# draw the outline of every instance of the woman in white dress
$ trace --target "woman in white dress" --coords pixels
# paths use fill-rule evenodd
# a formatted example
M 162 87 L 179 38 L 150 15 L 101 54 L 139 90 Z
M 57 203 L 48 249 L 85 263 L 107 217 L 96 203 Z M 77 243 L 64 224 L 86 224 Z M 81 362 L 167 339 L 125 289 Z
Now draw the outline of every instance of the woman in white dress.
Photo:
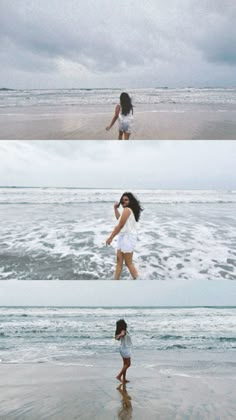
M 137 223 L 140 217 L 141 211 L 143 210 L 140 203 L 134 195 L 130 192 L 125 192 L 122 196 L 119 203 L 114 203 L 114 210 L 116 219 L 119 221 L 117 226 L 114 229 L 111 234 L 106 241 L 106 245 L 110 245 L 114 237 L 118 234 L 117 249 L 117 261 L 115 273 L 115 279 L 118 280 L 120 279 L 124 261 L 133 279 L 137 279 L 138 274 L 133 262 L 133 253 L 136 245 L 137 239 Z M 118 209 L 121 203 L 123 210 L 121 215 Z
M 113 118 L 109 126 L 105 127 L 108 132 L 118 119 L 119 125 L 119 134 L 118 139 L 120 140 L 125 139 L 123 140 L 128 140 L 130 137 L 132 131 L 133 123 L 133 107 L 131 99 L 127 92 L 123 92 L 120 96 L 120 104 L 117 105 L 115 109 L 115 113 Z
M 126 378 L 126 372 L 129 367 L 130 367 L 131 363 L 131 349 L 132 343 L 131 338 L 127 330 L 127 326 L 126 322 L 122 319 L 120 319 L 120 320 L 116 322 L 116 326 L 115 339 L 120 341 L 120 353 L 123 360 L 123 366 L 121 370 L 117 376 L 115 377 L 121 382 L 125 383 L 129 382 Z

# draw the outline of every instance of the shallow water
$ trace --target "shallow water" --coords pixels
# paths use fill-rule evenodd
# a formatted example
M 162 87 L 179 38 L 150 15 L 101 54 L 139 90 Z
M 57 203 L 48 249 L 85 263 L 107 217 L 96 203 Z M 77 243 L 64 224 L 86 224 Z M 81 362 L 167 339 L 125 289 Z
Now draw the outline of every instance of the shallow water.
M 110 247 L 106 247 L 105 242 L 116 223 L 113 211 L 113 202 L 118 201 L 123 191 L 114 190 L 64 189 L 56 188 L 0 188 L 0 279 L 64 279 L 113 279 L 116 248 L 116 238 Z M 137 194 L 144 208 L 139 225 L 139 239 L 134 259 L 138 267 L 140 279 L 227 279 L 232 280 L 236 279 L 236 193 L 232 191 L 175 191 L 139 190 Z M 129 274 L 124 267 L 122 278 L 129 279 Z
M 94 359 L 102 355 L 118 352 L 119 343 L 114 340 L 115 323 L 121 317 L 125 319 L 128 324 L 128 329 L 132 338 L 134 355 L 145 354 L 149 351 L 170 351 L 174 362 L 175 353 L 192 351 L 201 353 L 203 351 L 226 352 L 236 352 L 236 308 L 221 308 L 217 307 L 205 308 L 194 307 L 188 308 L 69 308 L 41 307 L 37 308 L 23 307 L 0 307 L 0 358 L 2 363 L 41 363 L 45 362 L 58 363 L 78 363 L 85 364 L 94 363 Z

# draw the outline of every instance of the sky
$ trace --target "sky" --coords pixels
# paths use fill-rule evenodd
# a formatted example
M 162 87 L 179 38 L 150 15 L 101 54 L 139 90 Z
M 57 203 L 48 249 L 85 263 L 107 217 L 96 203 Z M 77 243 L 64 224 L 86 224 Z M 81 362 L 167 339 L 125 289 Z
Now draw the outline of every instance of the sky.
M 121 282 L 95 281 L 91 282 L 83 281 L 19 281 L 4 281 L 0 282 L 0 306 L 101 306 L 121 306 L 125 307 L 140 306 L 235 306 L 236 296 L 236 282 L 230 281 L 210 281 L 188 280 L 142 282 Z M 117 294 L 117 286 L 120 290 Z
M 133 189 L 153 188 L 158 189 L 236 189 L 236 141 L 228 141 L 222 140 L 182 141 L 174 140 L 162 141 L 112 142 L 108 141 L 40 140 L 29 141 L 19 140 L 0 140 L 0 186 L 20 186 L 75 187 Z
M 78 0 L 0 0 L 0 78 L 2 87 L 21 89 L 33 88 L 87 88 L 102 87 L 133 88 L 167 86 L 173 87 L 192 86 L 200 87 L 209 86 L 218 86 L 225 87 L 236 86 L 236 56 L 235 52 L 236 38 L 236 0 L 128 0 Z

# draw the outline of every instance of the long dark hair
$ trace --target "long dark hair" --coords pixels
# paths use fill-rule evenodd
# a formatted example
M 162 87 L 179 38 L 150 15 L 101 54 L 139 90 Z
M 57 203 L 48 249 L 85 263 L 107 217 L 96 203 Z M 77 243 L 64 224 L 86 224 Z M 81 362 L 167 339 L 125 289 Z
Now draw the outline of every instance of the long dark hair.
M 115 336 L 121 333 L 121 331 L 125 330 L 126 332 L 127 328 L 127 325 L 125 321 L 123 320 L 125 319 L 121 319 L 116 322 L 116 327 Z
M 128 207 L 133 211 L 135 219 L 138 222 L 140 215 L 143 210 L 139 201 L 131 192 L 125 192 L 121 197 L 119 204 L 120 203 L 121 205 L 123 197 L 126 196 L 129 198 L 129 203 Z
M 133 107 L 131 99 L 128 93 L 124 92 L 122 93 L 121 93 L 120 97 L 121 113 L 124 115 L 128 115 L 132 109 L 132 114 L 133 112 Z

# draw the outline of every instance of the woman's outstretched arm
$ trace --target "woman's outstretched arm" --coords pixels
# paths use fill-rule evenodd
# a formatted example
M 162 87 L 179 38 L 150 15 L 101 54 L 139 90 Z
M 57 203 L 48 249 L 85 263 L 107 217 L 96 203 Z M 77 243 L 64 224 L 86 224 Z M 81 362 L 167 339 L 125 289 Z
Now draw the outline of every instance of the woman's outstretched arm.
M 113 118 L 109 126 L 106 127 L 106 130 L 109 131 L 115 123 L 118 118 L 120 110 L 120 105 L 117 105 L 115 109 L 115 113 Z
M 113 239 L 120 231 L 125 224 L 127 220 L 131 213 L 131 212 L 129 208 L 125 208 L 120 219 L 118 224 L 114 229 L 113 231 L 109 237 L 106 241 L 106 245 L 110 245 Z

